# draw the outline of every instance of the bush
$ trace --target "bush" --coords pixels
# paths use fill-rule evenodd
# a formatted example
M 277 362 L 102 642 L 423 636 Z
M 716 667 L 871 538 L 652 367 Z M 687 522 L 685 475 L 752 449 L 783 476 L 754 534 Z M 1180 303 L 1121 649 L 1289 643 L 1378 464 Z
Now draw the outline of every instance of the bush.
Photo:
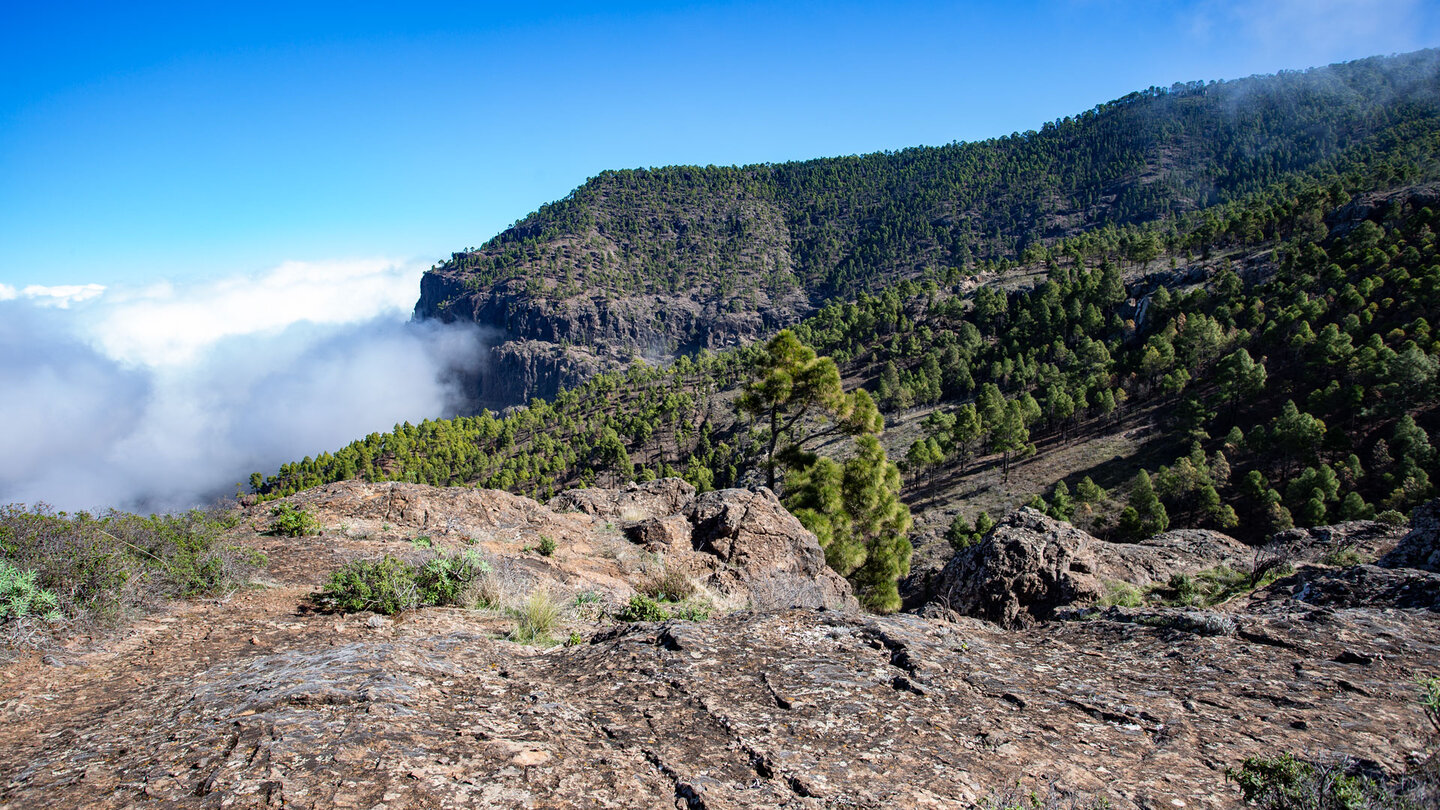
M 553 555 L 556 549 L 556 542 L 550 537 L 542 534 L 539 541 L 535 549 L 543 556 L 548 557 Z
M 415 581 L 421 603 L 429 605 L 453 605 L 472 606 L 466 596 L 471 590 L 470 585 L 484 575 L 490 573 L 491 569 L 476 550 L 468 550 L 454 555 L 442 555 L 425 562 L 415 574 Z
M 1375 519 L 1379 522 L 1394 526 L 1403 526 L 1409 521 L 1403 513 L 1393 509 L 1383 511 L 1376 515 Z
M 183 598 L 231 590 L 245 583 L 252 569 L 264 565 L 264 555 L 222 542 L 223 532 L 239 523 L 238 512 L 196 509 L 181 514 L 144 516 L 112 510 L 101 514 L 57 512 L 40 503 L 30 509 L 17 504 L 0 508 L 0 560 L 18 570 L 34 573 L 31 585 L 56 597 L 53 609 L 69 619 L 108 622 L 162 598 Z
M 52 592 L 36 586 L 37 571 L 22 570 L 0 559 L 0 621 L 38 615 L 51 620 L 59 618 L 58 597 Z
M 314 600 L 322 609 L 344 612 L 372 611 L 390 616 L 413 607 L 455 605 L 471 606 L 477 601 L 475 585 L 492 570 L 476 551 L 467 550 L 453 555 L 441 555 L 428 560 L 418 566 L 388 554 L 374 560 L 352 560 L 333 573 Z
M 297 508 L 290 503 L 282 502 L 271 508 L 272 521 L 266 533 L 275 536 L 300 537 L 319 533 L 320 528 L 319 523 L 313 515 L 306 510 Z
M 1330 765 L 1317 765 L 1298 759 L 1288 753 L 1273 757 L 1249 757 L 1237 768 L 1227 768 L 1226 777 L 1238 784 L 1246 801 L 1268 810 L 1401 810 L 1410 806 L 1396 786 L 1356 773 L 1347 760 L 1340 760 Z
M 1102 606 L 1138 607 L 1143 604 L 1143 594 L 1138 588 L 1131 584 L 1123 582 L 1106 582 L 1105 593 L 1098 604 Z
M 352 560 L 333 573 L 315 600 L 321 607 L 342 612 L 359 612 L 368 610 L 387 615 L 392 615 L 420 604 L 415 567 L 407 562 L 387 554 L 376 560 Z
M 1361 564 L 1363 560 L 1358 550 L 1353 546 L 1345 546 L 1328 551 L 1319 561 L 1324 564 L 1344 568 L 1354 567 Z
M 655 600 L 640 593 L 631 598 L 626 606 L 615 615 L 616 619 L 623 622 L 652 622 L 665 621 L 670 618 L 670 613 Z
M 559 608 L 547 590 L 538 588 L 533 591 L 519 610 L 517 627 L 510 635 L 511 640 L 523 643 L 533 643 L 547 641 L 551 631 L 559 621 L 560 614 Z

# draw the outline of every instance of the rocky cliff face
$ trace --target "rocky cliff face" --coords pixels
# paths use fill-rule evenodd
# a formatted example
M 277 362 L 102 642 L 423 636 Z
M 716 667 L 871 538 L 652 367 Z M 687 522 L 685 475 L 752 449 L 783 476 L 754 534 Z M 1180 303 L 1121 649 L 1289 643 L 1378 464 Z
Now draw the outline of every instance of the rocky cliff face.
M 500 336 L 472 394 L 481 405 L 498 409 L 537 397 L 552 397 L 562 388 L 573 387 L 599 372 L 623 368 L 635 357 L 664 360 L 703 349 L 714 350 L 747 344 L 794 324 L 813 310 L 807 298 L 794 289 L 775 300 L 763 293 L 738 311 L 728 307 L 734 299 L 701 289 L 672 294 L 630 293 L 619 295 L 587 290 L 566 293 L 552 286 L 542 293 L 518 277 L 474 290 L 466 284 L 464 273 L 439 268 L 423 275 L 415 317 L 474 322 Z
M 1065 797 L 1104 797 L 1118 808 L 1237 807 L 1241 796 L 1223 771 L 1250 755 L 1343 753 L 1392 775 L 1409 767 L 1427 739 L 1412 680 L 1440 659 L 1440 575 L 1410 568 L 1302 566 L 1295 576 L 1213 611 L 1109 609 L 1076 621 L 1040 621 L 1041 607 L 1086 592 L 1086 581 L 1125 572 L 1149 578 L 1226 558 L 1235 551 L 1216 537 L 1182 534 L 1115 549 L 1034 513 L 1020 512 L 955 567 L 1010 586 L 989 591 L 1003 603 L 992 615 L 1017 630 L 933 605 L 921 615 L 876 616 L 814 607 L 740 610 L 705 622 L 618 623 L 567 609 L 560 635 L 574 630 L 580 643 L 538 648 L 502 639 L 512 619 L 502 612 L 428 608 L 395 616 L 317 614 L 304 599 L 343 559 L 409 551 L 420 533 L 442 548 L 478 548 L 509 577 L 564 593 L 623 595 L 654 557 L 747 581 L 764 572 L 825 588 L 812 571 L 817 550 L 762 490 L 696 494 L 680 481 L 565 493 L 546 505 L 503 493 L 400 485 L 332 485 L 295 496 L 322 519 L 324 535 L 295 539 L 259 536 L 266 514 L 257 509 L 233 539 L 269 554 L 268 585 L 227 599 L 177 604 L 117 634 L 22 656 L 0 671 L 0 806 L 174 807 L 963 808 L 1016 784 Z M 558 545 L 549 558 L 523 550 L 543 532 Z

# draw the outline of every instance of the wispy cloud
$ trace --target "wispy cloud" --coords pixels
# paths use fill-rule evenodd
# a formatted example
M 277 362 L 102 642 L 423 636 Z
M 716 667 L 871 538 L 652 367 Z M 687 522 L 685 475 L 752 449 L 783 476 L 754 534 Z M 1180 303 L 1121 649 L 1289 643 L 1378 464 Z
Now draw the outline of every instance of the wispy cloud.
M 1425 29 L 1420 23 L 1424 8 L 1420 0 L 1268 0 L 1256 3 L 1250 0 L 1204 0 L 1195 7 L 1190 19 L 1190 31 L 1197 45 L 1206 46 L 1226 42 L 1261 51 L 1276 63 L 1312 66 L 1368 55 L 1403 52 L 1434 44 L 1417 41 L 1416 32 Z
M 453 414 L 465 403 L 461 378 L 485 356 L 481 334 L 473 328 L 407 322 L 422 268 L 378 261 L 290 263 L 261 274 L 190 285 L 156 285 L 143 289 L 104 288 L 84 298 L 55 287 L 50 297 L 0 287 L 0 414 L 0 502 L 43 500 L 69 509 L 114 506 L 147 509 L 180 509 L 229 492 L 252 471 L 272 472 L 280 463 L 319 453 L 399 422 Z
M 28 285 L 19 289 L 9 285 L 0 284 L 0 302 L 24 298 L 39 306 L 67 308 L 73 303 L 83 302 L 99 297 L 106 289 L 105 285 L 93 284 L 52 286 L 38 285 Z

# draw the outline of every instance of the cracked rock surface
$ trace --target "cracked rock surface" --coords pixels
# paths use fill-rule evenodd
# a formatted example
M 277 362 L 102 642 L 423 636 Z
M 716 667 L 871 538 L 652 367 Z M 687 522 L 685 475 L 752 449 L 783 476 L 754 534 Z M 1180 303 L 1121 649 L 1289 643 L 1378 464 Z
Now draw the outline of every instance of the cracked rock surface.
M 392 617 L 314 613 L 304 600 L 338 561 L 401 541 L 356 533 L 368 518 L 345 516 L 335 495 L 323 495 L 326 535 L 312 539 L 248 537 L 272 559 L 270 586 L 221 599 L 177 604 L 111 635 L 49 655 L 23 655 L 0 671 L 0 806 L 395 808 L 891 808 L 964 806 L 1015 782 L 1108 798 L 1117 808 L 1237 807 L 1240 795 L 1223 770 L 1252 754 L 1342 752 L 1396 773 L 1426 740 L 1412 682 L 1440 662 L 1440 603 L 1417 598 L 1436 575 L 1402 569 L 1313 567 L 1215 611 L 1113 609 L 1011 630 L 941 608 L 884 617 L 813 607 L 733 612 L 708 621 L 628 624 L 569 617 L 563 630 L 583 631 L 581 644 L 527 647 L 499 637 L 513 622 L 501 613 L 429 607 Z M 379 506 L 378 520 L 425 520 L 431 529 L 464 518 L 466 532 L 517 532 L 513 539 L 473 538 L 495 559 L 520 552 L 530 533 L 574 521 L 555 556 L 526 569 L 560 584 L 610 564 L 617 594 L 632 571 L 596 550 L 638 540 L 585 534 L 605 531 L 599 517 L 515 503 L 485 513 L 479 501 L 451 514 L 438 505 L 448 493 L 407 495 L 411 518 Z M 1374 580 L 1392 596 L 1360 599 Z

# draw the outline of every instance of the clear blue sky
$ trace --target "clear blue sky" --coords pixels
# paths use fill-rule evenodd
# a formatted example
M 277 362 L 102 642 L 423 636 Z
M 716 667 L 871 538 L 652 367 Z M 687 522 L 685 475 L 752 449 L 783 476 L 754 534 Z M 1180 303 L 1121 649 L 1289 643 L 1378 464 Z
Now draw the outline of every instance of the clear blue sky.
M 1422 0 L 1200 0 L 1058 0 L 1054 2 L 886 3 L 453 3 L 238 4 L 224 12 L 196 3 L 6 3 L 0 13 L 0 284 L 134 284 L 258 271 L 281 263 L 365 256 L 435 259 L 487 237 L 603 169 L 683 163 L 724 164 L 776 161 L 981 139 L 1027 129 L 1144 87 L 1189 80 L 1231 78 L 1440 45 L 1440 5 Z

